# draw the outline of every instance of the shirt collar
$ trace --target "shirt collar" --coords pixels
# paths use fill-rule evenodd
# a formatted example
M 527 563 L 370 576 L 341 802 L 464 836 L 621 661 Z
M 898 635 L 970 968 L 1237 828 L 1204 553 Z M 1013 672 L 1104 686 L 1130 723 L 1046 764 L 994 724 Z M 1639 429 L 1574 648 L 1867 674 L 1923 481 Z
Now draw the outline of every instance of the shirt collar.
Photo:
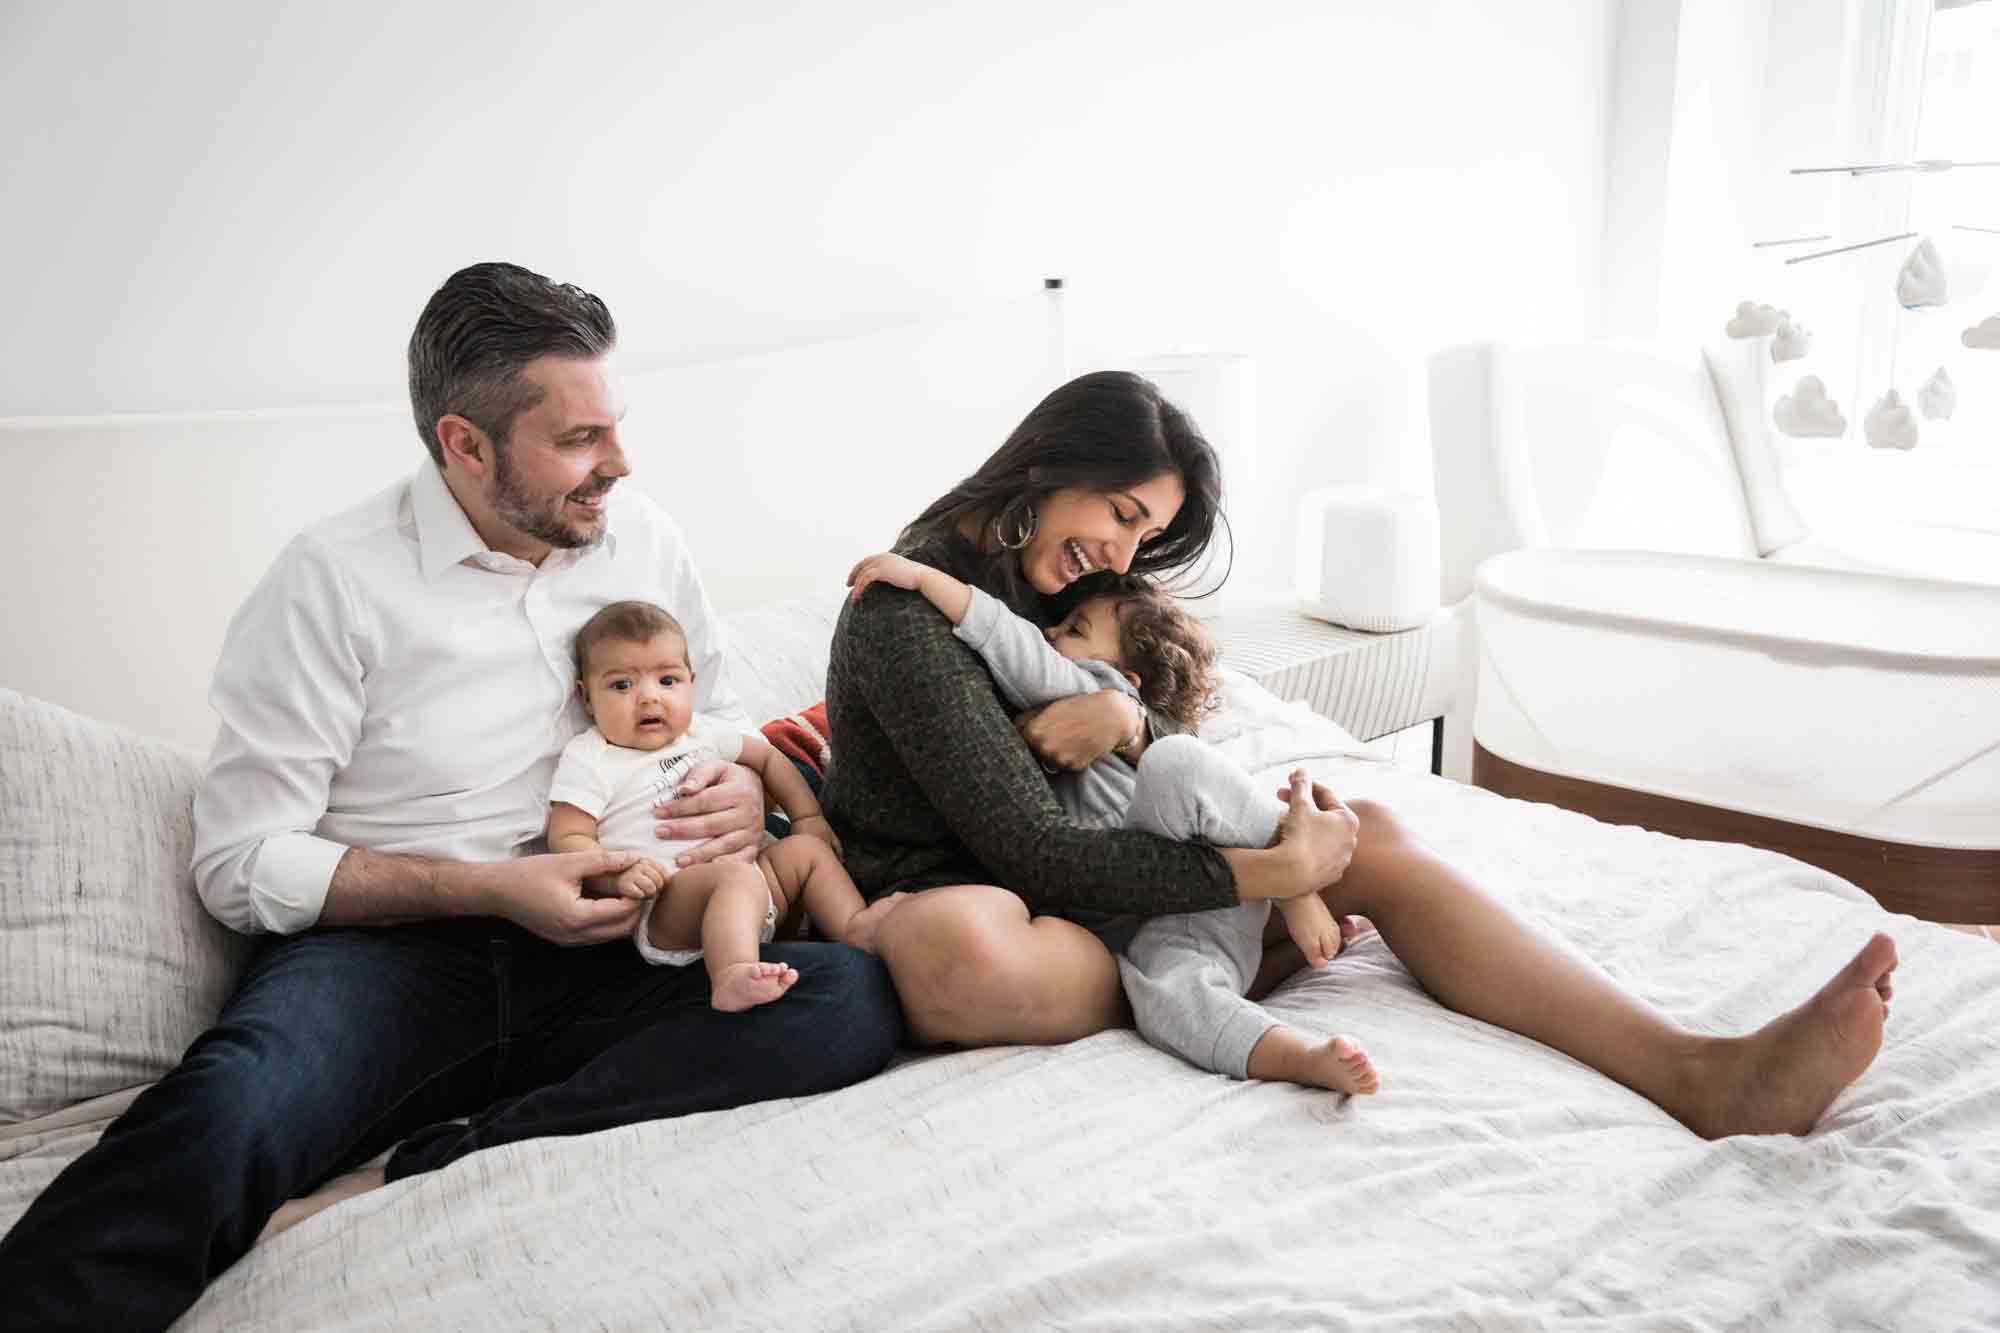
M 442 572 L 490 550 L 471 523 L 445 481 L 441 469 L 434 464 L 421 465 L 411 485 L 411 500 L 423 573 L 426 580 L 435 580 Z M 607 531 L 602 545 L 608 555 L 616 556 L 616 534 L 610 530 L 611 517 L 607 511 Z M 590 551 L 552 551 L 547 560 L 563 559 L 570 562 L 588 555 Z
M 419 467 L 411 487 L 412 506 L 423 574 L 427 580 L 434 580 L 444 571 L 488 549 L 445 483 L 441 469 L 433 463 Z

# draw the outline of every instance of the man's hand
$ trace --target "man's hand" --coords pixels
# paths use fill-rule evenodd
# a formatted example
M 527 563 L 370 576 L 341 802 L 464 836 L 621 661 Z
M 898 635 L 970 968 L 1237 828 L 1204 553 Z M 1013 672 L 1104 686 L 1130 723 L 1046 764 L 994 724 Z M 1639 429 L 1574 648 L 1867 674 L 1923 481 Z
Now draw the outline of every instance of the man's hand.
M 739 765 L 710 760 L 693 768 L 676 798 L 656 805 L 653 812 L 662 822 L 656 825 L 656 836 L 662 840 L 705 840 L 677 857 L 678 869 L 727 857 L 747 862 L 753 861 L 761 847 L 764 828 L 764 792 L 757 774 Z
M 1014 725 L 1046 772 L 1081 771 L 1128 738 L 1143 721 L 1143 713 L 1137 701 L 1117 691 L 1107 690 L 1058 700 L 1019 715 Z
M 641 910 L 639 899 L 592 896 L 583 881 L 594 876 L 622 875 L 640 859 L 636 853 L 601 850 L 528 856 L 483 867 L 487 902 L 491 914 L 508 920 L 555 944 L 567 946 L 597 944 L 630 934 Z

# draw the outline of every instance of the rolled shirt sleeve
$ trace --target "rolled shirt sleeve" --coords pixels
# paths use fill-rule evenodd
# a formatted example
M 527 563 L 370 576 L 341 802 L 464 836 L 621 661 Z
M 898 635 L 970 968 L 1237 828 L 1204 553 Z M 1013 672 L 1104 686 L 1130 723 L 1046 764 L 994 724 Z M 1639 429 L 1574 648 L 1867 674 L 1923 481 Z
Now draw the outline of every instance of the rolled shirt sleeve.
M 193 874 L 204 906 L 223 924 L 242 933 L 295 933 L 316 924 L 345 846 L 314 833 L 327 808 L 333 776 L 352 756 L 365 708 L 362 659 L 356 645 L 357 611 L 336 562 L 307 535 L 292 542 L 239 610 L 228 628 L 209 696 L 220 726 L 194 810 Z

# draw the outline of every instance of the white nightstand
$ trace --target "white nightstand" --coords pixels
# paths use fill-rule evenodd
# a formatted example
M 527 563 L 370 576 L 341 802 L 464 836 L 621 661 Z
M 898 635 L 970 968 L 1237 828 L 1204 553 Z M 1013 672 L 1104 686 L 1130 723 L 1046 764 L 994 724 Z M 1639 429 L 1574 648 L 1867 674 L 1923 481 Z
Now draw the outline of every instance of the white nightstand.
M 1445 715 L 1451 710 L 1460 673 L 1463 621 L 1449 608 L 1441 608 L 1424 625 L 1402 632 L 1372 633 L 1348 629 L 1310 617 L 1289 603 L 1231 607 L 1203 620 L 1218 642 L 1222 663 L 1249 676 L 1281 699 L 1303 702 L 1367 742 L 1428 722 L 1432 725 L 1431 772 L 1442 772 Z

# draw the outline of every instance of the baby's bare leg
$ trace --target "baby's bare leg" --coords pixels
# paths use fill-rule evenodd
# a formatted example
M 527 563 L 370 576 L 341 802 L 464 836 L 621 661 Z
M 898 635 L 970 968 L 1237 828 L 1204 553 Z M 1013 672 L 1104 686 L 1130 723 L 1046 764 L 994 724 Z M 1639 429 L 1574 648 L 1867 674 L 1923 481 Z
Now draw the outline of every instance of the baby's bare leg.
M 1338 1035 L 1319 1043 L 1298 1030 L 1281 1024 L 1268 1030 L 1249 1054 L 1248 1069 L 1249 1078 L 1267 1081 L 1284 1081 L 1358 1095 L 1374 1094 L 1380 1087 L 1379 1076 L 1363 1047 L 1349 1037 Z
M 711 983 L 711 1005 L 720 1011 L 739 1011 L 780 998 L 797 980 L 797 971 L 785 965 L 761 961 L 759 953 L 762 931 L 773 901 L 764 873 L 756 866 L 730 861 L 706 863 L 681 870 L 668 882 L 664 902 L 656 908 L 649 923 L 648 940 L 658 949 L 701 948 Z
M 787 904 L 803 899 L 809 915 L 824 936 L 872 952 L 875 932 L 888 912 L 907 895 L 894 893 L 867 905 L 833 849 L 822 839 L 793 835 L 766 849 L 758 859 L 778 902 Z

